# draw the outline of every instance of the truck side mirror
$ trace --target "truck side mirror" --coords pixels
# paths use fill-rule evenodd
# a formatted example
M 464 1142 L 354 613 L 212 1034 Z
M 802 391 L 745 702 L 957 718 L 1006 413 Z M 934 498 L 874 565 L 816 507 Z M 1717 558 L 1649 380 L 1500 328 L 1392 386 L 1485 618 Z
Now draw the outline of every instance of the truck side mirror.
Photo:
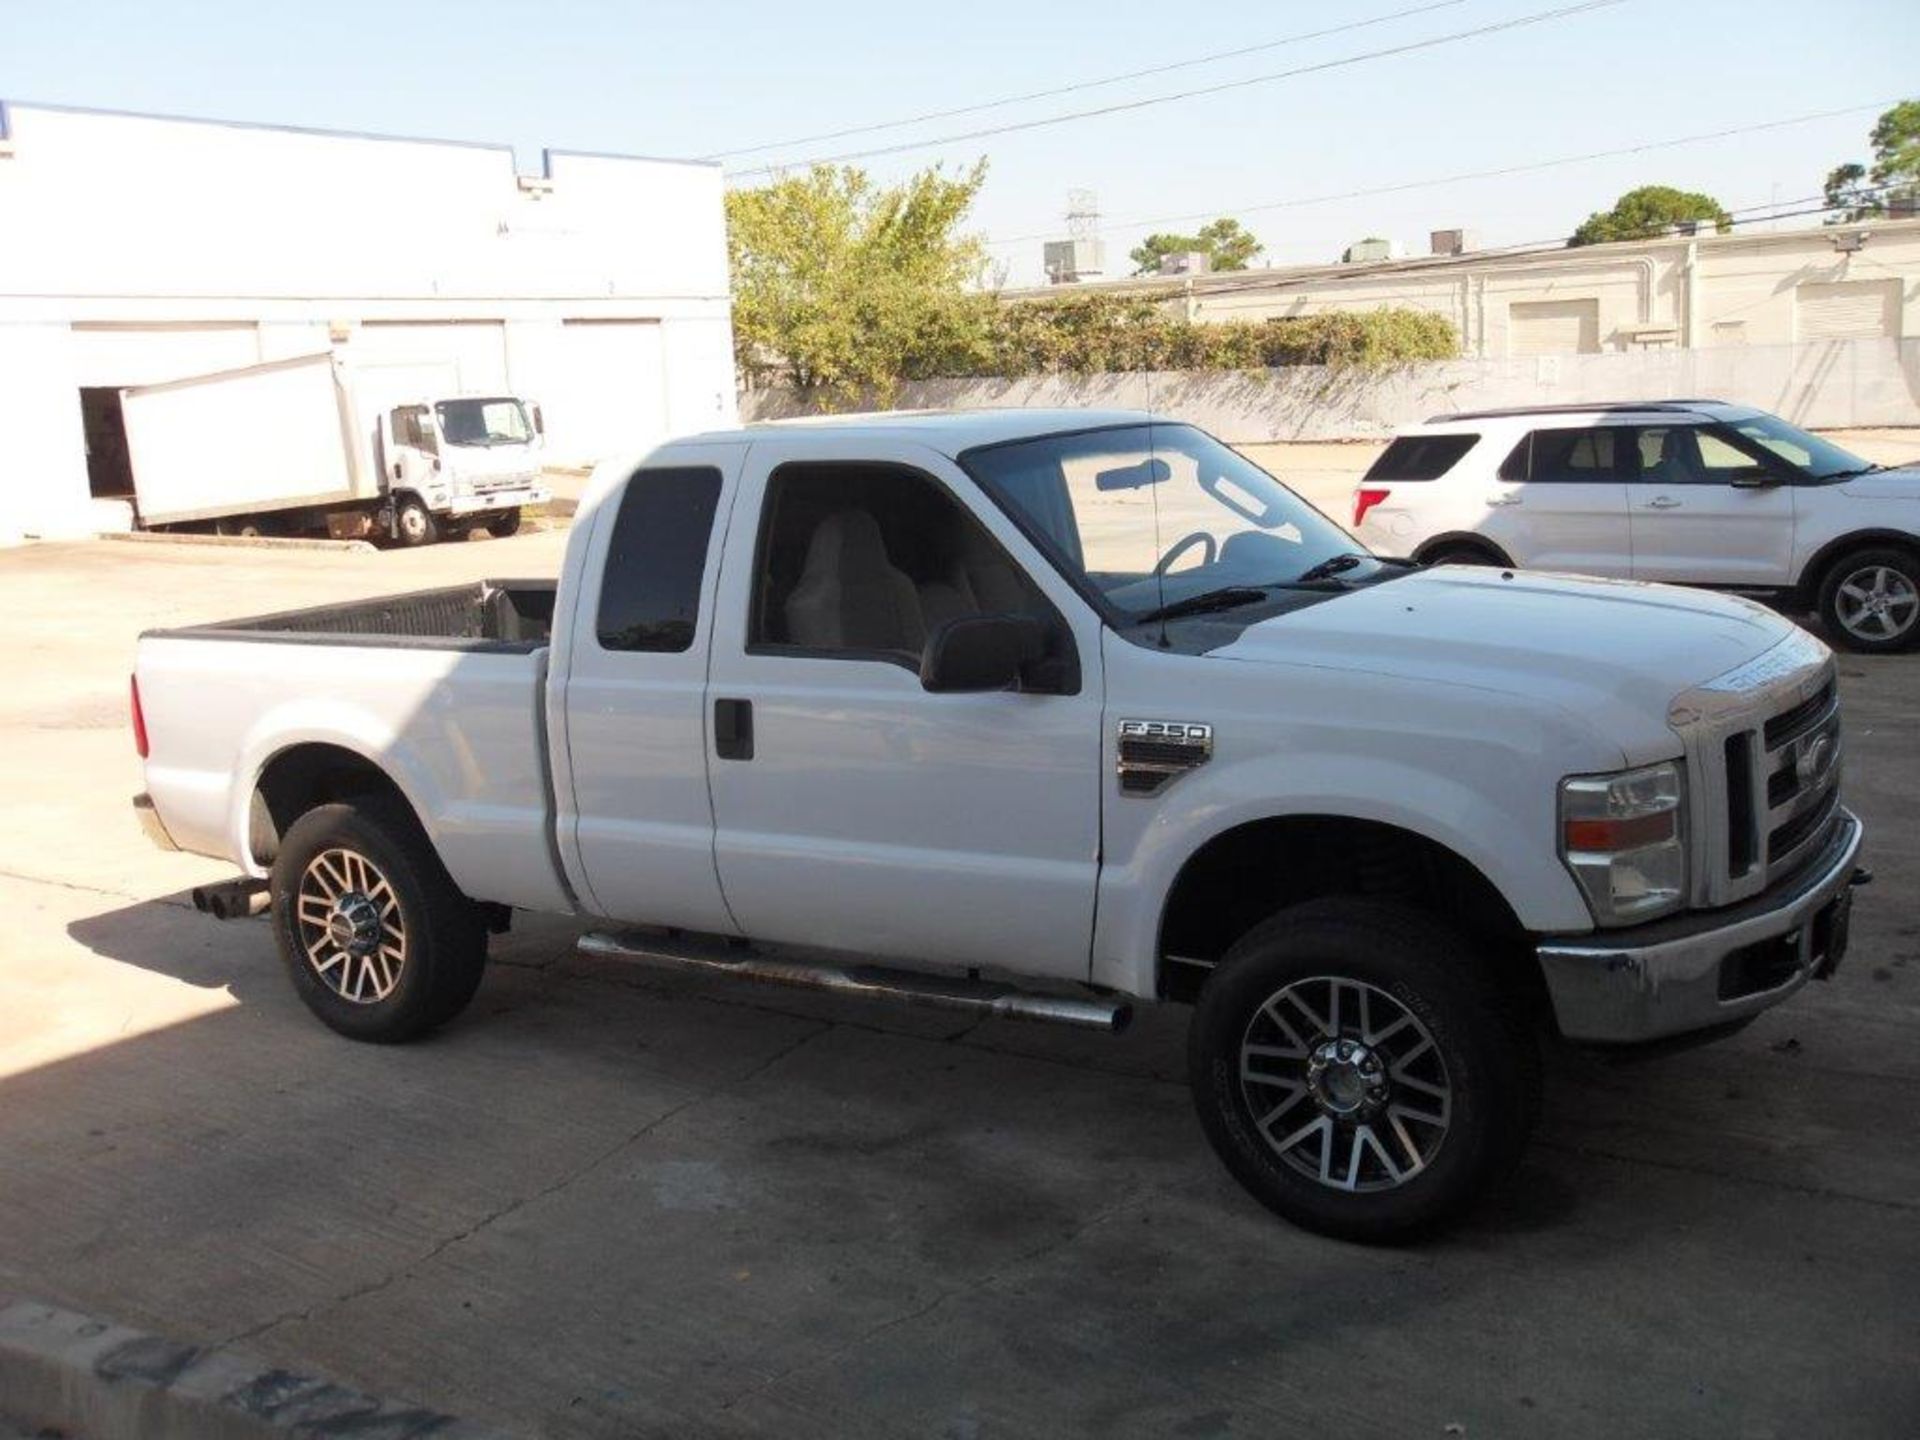
M 1028 666 L 1040 661 L 1045 651 L 1045 632 L 1039 620 L 1027 615 L 1002 614 L 962 617 L 947 621 L 928 638 L 919 673 L 924 690 L 931 692 L 977 692 L 1004 689 L 1019 682 Z
M 544 436 L 545 431 L 542 407 L 536 403 L 529 406 L 534 432 L 538 435 Z

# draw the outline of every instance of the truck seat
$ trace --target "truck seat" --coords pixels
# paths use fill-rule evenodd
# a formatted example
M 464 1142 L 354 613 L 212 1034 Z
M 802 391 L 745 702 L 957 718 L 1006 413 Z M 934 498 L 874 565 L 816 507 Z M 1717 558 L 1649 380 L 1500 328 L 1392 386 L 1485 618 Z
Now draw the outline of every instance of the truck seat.
M 876 519 L 864 510 L 846 508 L 826 516 L 813 530 L 801 575 L 783 604 L 789 643 L 809 648 L 898 651 L 918 655 L 925 643 L 925 626 L 918 591 L 910 578 L 891 563 Z

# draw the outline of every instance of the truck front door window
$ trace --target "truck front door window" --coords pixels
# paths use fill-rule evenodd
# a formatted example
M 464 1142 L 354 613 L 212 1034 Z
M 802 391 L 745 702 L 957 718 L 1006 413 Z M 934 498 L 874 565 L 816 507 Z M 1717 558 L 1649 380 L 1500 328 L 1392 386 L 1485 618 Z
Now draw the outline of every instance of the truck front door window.
M 1064 622 L 1014 561 L 952 496 L 926 475 L 895 465 L 819 463 L 783 465 L 768 482 L 749 623 L 749 646 L 759 652 L 880 660 L 918 669 L 928 637 L 949 621 L 971 616 L 1022 614 L 1040 619 L 1050 635 L 1051 658 L 1068 663 L 1073 647 Z

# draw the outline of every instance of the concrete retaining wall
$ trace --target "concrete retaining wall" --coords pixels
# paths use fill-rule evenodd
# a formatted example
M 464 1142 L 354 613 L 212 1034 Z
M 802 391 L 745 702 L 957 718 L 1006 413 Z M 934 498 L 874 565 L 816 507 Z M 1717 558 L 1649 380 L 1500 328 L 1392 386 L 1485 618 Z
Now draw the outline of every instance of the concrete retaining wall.
M 1248 372 L 1169 372 L 929 381 L 906 384 L 892 402 L 898 408 L 1087 407 L 1148 409 L 1185 419 L 1235 444 L 1376 438 L 1404 425 L 1445 410 L 1673 397 L 1710 397 L 1762 407 L 1806 427 L 1826 429 L 1920 425 L 1920 338 L 1822 341 L 1791 345 L 1561 355 L 1425 363 L 1383 372 L 1336 371 L 1307 367 Z M 790 391 L 750 391 L 741 397 L 743 419 L 770 419 L 814 412 Z

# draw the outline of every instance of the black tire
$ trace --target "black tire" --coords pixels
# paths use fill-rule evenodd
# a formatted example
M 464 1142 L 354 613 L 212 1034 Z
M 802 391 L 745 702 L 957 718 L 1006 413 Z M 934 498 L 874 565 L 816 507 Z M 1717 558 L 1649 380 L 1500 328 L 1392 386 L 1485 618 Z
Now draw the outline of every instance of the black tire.
M 1890 546 L 1878 546 L 1847 552 L 1827 568 L 1818 592 L 1817 607 L 1824 628 L 1840 646 L 1861 653 L 1895 653 L 1913 648 L 1920 640 L 1920 553 Z M 1877 603 L 1886 606 L 1878 617 L 1872 609 Z M 1876 584 L 1881 588 L 1877 600 L 1874 593 Z
M 1281 911 L 1249 932 L 1231 948 L 1202 991 L 1189 1032 L 1190 1085 L 1203 1130 L 1227 1168 L 1256 1199 L 1302 1228 L 1357 1242 L 1390 1243 L 1414 1238 L 1451 1220 L 1516 1167 L 1538 1113 L 1541 1086 L 1537 1038 L 1462 935 L 1427 913 L 1395 903 L 1339 898 L 1312 901 Z M 1241 1052 L 1274 1025 L 1270 1004 L 1293 1017 L 1294 1036 L 1273 1027 L 1273 1056 Z M 1350 1066 L 1323 1023 L 1313 1035 L 1295 999 L 1315 1009 L 1335 1025 L 1358 1060 Z M 1307 1058 L 1332 1054 L 1342 1057 L 1310 1081 Z M 1327 984 L 1339 980 L 1346 1004 L 1325 1002 Z M 1304 1129 L 1310 1133 L 1284 1154 L 1278 1144 Z M 1431 1099 L 1416 1083 L 1445 1090 L 1446 1100 Z M 1405 1178 L 1396 1178 L 1384 1162 L 1396 1156 Z M 1326 1108 L 1337 1100 L 1358 1107 L 1345 1113 Z M 1303 1056 L 1297 1063 L 1278 1054 L 1297 1047 Z M 1363 1036 L 1360 1014 L 1370 1017 L 1373 1029 Z M 1256 1115 L 1254 1095 L 1273 1112 Z M 1424 1108 L 1442 1120 L 1415 1118 Z
M 518 507 L 496 513 L 486 518 L 485 525 L 490 535 L 496 538 L 507 538 L 515 534 L 520 530 L 522 521 L 522 510 Z
M 271 914 L 276 940 L 296 992 L 317 1018 L 339 1033 L 365 1042 L 394 1043 L 409 1040 L 453 1018 L 472 1000 L 484 970 L 488 934 L 478 908 L 459 892 L 412 815 L 400 804 L 379 796 L 322 806 L 301 815 L 284 836 L 270 876 Z M 331 887 L 342 895 L 327 913 L 348 929 L 367 912 L 348 902 L 355 895 L 372 896 L 380 951 L 361 954 L 344 945 L 310 952 L 323 911 L 319 899 Z M 397 963 L 387 949 L 396 927 L 399 933 Z
M 409 494 L 398 503 L 395 513 L 395 525 L 396 537 L 401 545 L 410 548 L 434 543 L 439 537 L 440 527 L 434 515 L 418 497 Z
M 1442 545 L 1424 557 L 1422 563 L 1427 566 L 1447 565 L 1502 566 L 1507 562 L 1487 548 L 1469 543 L 1460 542 Z

